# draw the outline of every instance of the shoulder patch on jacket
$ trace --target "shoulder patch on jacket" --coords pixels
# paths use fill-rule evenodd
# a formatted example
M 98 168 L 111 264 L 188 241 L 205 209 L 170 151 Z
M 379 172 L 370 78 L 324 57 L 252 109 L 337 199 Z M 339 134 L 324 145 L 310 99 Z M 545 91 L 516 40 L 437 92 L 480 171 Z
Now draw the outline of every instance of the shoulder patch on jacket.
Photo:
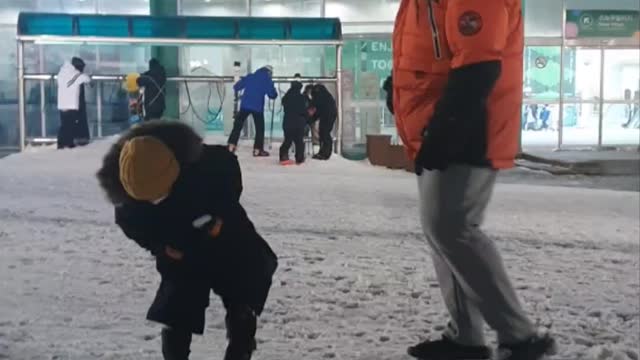
M 459 17 L 458 24 L 458 28 L 460 33 L 465 36 L 471 36 L 475 35 L 481 31 L 483 26 L 483 21 L 482 17 L 478 12 L 474 11 L 466 11 Z

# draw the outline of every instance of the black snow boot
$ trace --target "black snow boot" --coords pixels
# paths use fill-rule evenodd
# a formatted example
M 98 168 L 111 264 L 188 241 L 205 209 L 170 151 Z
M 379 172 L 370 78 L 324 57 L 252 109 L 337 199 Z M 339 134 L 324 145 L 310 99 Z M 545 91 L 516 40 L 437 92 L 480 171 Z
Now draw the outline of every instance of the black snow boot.
M 444 337 L 440 340 L 434 341 L 425 341 L 408 349 L 408 354 L 420 360 L 486 360 L 491 358 L 491 351 L 488 347 L 482 346 L 468 346 L 458 344 Z
M 496 360 L 540 360 L 544 359 L 548 356 L 553 355 L 557 353 L 557 345 L 554 339 L 550 335 L 546 334 L 547 335 L 537 335 L 521 343 L 508 345 L 502 343 L 499 347 L 496 356 Z
M 257 326 L 257 318 L 254 312 L 249 306 L 243 305 L 233 305 L 227 311 L 225 321 L 227 328 L 227 337 L 229 342 L 224 359 L 225 360 L 250 360 L 252 355 L 256 348 L 256 343 L 255 338 Z
M 179 330 L 168 328 L 164 328 L 161 333 L 162 343 L 162 352 L 164 360 L 188 360 L 190 352 L 190 346 L 192 339 L 192 335 L 190 331 Z

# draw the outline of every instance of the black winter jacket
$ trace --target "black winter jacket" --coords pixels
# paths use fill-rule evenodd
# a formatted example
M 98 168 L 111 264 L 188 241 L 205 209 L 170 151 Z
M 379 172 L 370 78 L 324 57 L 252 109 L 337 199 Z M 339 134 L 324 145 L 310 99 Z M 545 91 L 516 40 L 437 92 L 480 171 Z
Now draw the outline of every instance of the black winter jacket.
M 144 88 L 144 105 L 143 103 L 146 118 L 150 117 L 153 119 L 161 117 L 165 110 L 166 105 L 165 102 L 166 78 L 167 78 L 165 69 L 156 59 L 151 59 L 149 62 L 149 70 L 143 73 L 137 80 L 137 85 Z
M 308 98 L 301 93 L 302 87 L 302 83 L 294 81 L 289 89 L 282 99 L 282 104 L 284 111 L 284 118 L 283 125 L 284 129 L 303 129 L 306 125 L 308 121 L 308 109 L 309 105 Z
M 321 84 L 317 84 L 313 86 L 312 95 L 312 100 L 311 102 L 312 106 L 316 108 L 316 112 L 314 116 L 314 120 L 320 119 L 321 120 L 328 120 L 333 121 L 337 116 L 337 107 L 336 102 L 334 98 L 325 86 Z
M 194 309 L 197 313 L 208 306 L 210 288 L 222 297 L 225 303 L 240 303 L 250 305 L 258 315 L 262 312 L 277 264 L 277 257 L 263 238 L 259 235 L 239 201 L 242 191 L 242 181 L 240 167 L 235 156 L 224 147 L 203 145 L 200 139 L 188 126 L 179 123 L 149 122 L 131 130 L 119 141 L 105 157 L 105 163 L 97 175 L 109 198 L 115 203 L 115 220 L 126 235 L 156 257 L 156 267 L 162 277 L 160 288 L 147 316 L 151 320 L 171 326 L 189 327 L 194 333 L 203 333 L 204 317 L 199 315 L 185 317 L 183 313 L 187 309 Z M 127 196 L 119 181 L 119 169 L 115 159 L 119 159 L 119 152 L 125 141 L 134 136 L 154 135 L 172 149 L 180 165 L 181 171 L 169 197 L 157 205 L 133 200 Z M 194 228 L 193 221 L 204 215 L 221 218 L 223 222 L 221 234 L 213 239 L 206 230 Z M 184 253 L 184 258 L 180 261 L 171 260 L 164 253 L 167 245 Z

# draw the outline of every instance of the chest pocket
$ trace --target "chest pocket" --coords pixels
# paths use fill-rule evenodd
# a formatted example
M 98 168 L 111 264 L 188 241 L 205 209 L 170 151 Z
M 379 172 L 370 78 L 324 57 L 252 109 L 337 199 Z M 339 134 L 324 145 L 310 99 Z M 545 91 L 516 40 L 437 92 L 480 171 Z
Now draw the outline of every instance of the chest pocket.
M 415 71 L 436 74 L 447 74 L 449 67 L 450 52 L 447 45 L 445 29 L 445 0 L 409 0 L 403 12 L 401 22 L 401 26 L 397 29 L 396 40 L 399 46 L 396 50 L 399 54 L 397 66 L 399 70 Z

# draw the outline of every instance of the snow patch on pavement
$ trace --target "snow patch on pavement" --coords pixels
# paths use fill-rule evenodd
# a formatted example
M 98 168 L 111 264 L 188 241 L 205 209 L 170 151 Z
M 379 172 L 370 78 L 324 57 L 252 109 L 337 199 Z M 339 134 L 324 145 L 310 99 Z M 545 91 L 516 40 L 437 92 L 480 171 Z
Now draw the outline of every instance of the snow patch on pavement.
M 426 243 L 419 227 L 416 176 L 335 158 L 328 162 L 311 161 L 300 167 L 277 167 L 275 158 L 253 159 L 244 147 L 240 154 L 245 184 L 244 204 L 258 228 L 280 256 L 280 265 L 259 333 L 258 360 L 319 359 L 365 360 L 406 359 L 406 347 L 428 336 L 438 336 L 447 320 Z M 48 149 L 8 156 L 0 162 L 0 359 L 159 359 L 159 326 L 142 320 L 159 282 L 151 256 L 126 239 L 113 223 L 112 208 L 106 203 L 93 175 L 113 138 L 79 149 L 56 151 Z M 638 301 L 640 290 L 640 197 L 638 193 L 512 184 L 499 184 L 484 228 L 495 238 L 525 306 L 537 323 L 557 334 L 562 348 L 558 360 L 639 360 L 640 312 Z M 207 314 L 207 334 L 194 342 L 192 359 L 220 358 L 225 346 L 223 312 L 215 297 Z

